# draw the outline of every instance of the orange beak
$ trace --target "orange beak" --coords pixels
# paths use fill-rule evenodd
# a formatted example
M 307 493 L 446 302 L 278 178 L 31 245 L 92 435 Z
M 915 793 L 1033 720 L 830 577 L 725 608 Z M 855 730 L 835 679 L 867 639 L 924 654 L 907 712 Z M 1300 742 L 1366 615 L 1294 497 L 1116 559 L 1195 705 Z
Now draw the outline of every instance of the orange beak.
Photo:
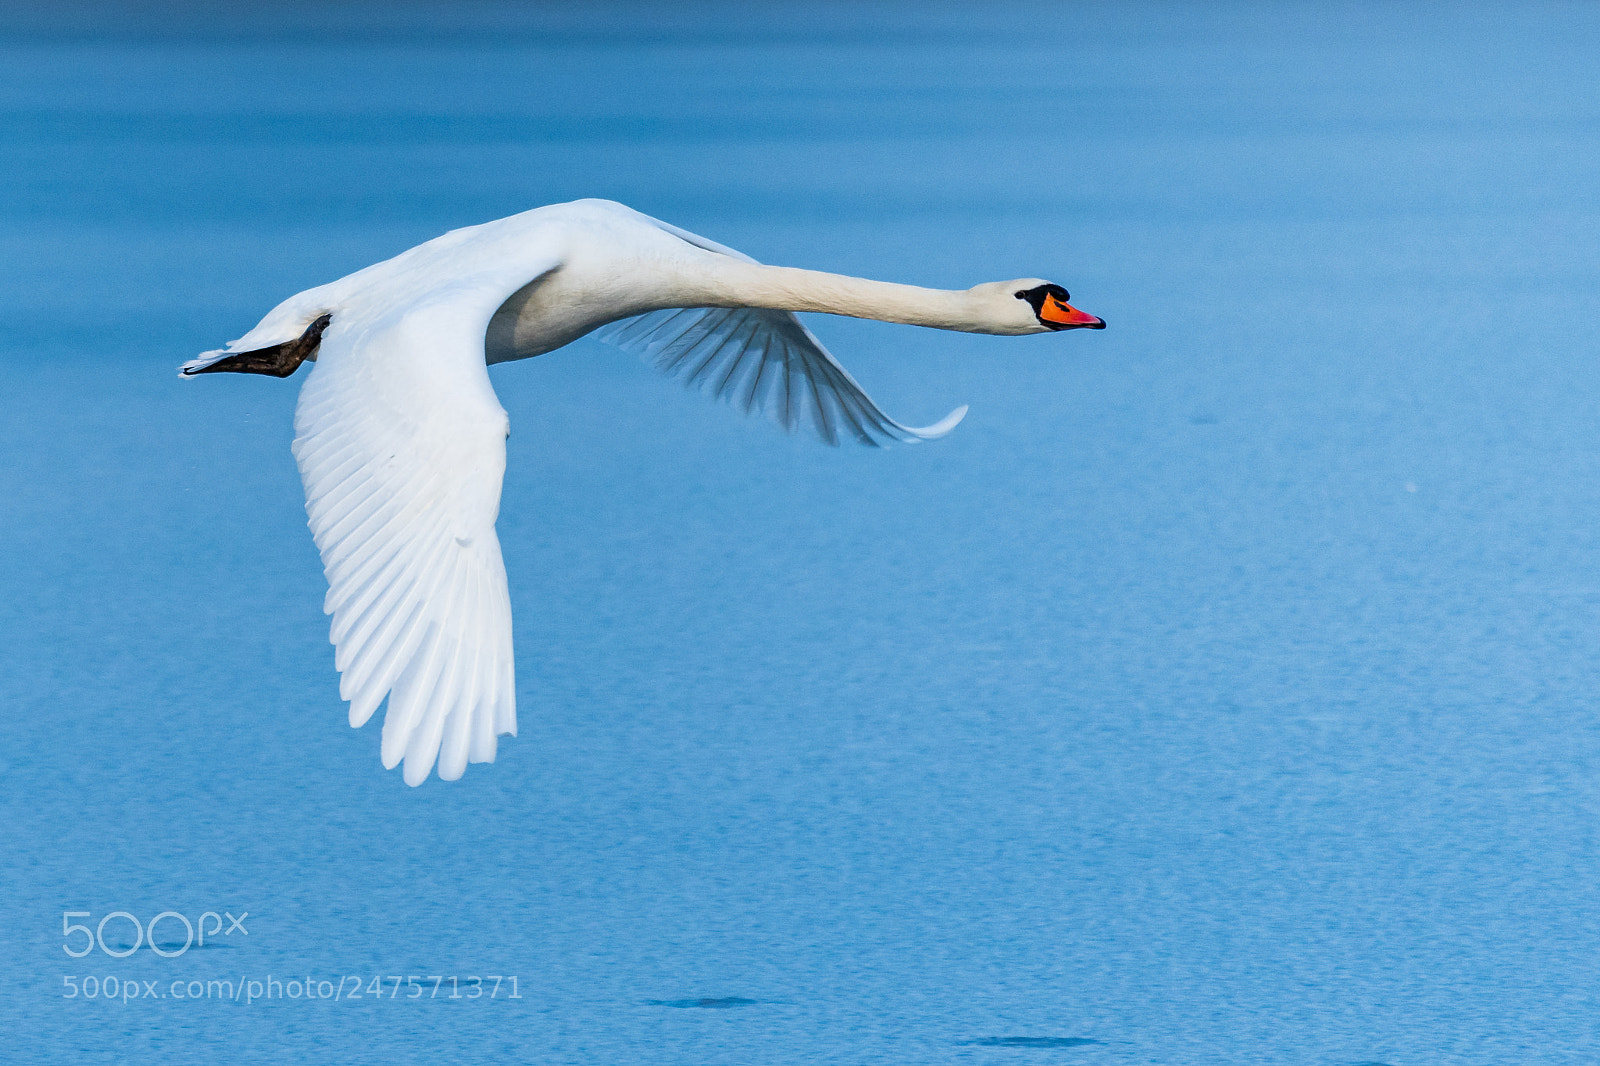
M 1079 310 L 1051 295 L 1047 295 L 1043 301 L 1038 312 L 1038 317 L 1058 330 L 1076 328 L 1104 329 L 1107 325 L 1102 319 Z

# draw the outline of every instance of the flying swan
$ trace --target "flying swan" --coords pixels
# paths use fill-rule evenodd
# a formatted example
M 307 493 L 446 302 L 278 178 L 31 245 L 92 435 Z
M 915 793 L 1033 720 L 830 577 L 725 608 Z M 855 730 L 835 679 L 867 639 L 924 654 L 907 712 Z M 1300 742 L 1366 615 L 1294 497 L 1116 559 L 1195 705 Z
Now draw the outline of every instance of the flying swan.
M 1106 325 L 1071 306 L 1064 288 L 1037 278 L 981 284 L 964 291 L 933 290 L 758 263 L 740 253 L 612 202 L 583 199 L 453 231 L 331 283 L 291 296 L 240 339 L 183 365 L 182 376 L 232 371 L 288 377 L 307 359 L 315 363 L 297 402 L 293 450 L 304 485 L 309 523 L 330 585 L 325 604 L 351 726 L 361 727 L 388 696 L 380 753 L 386 769 L 404 761 L 404 781 L 418 786 L 437 764 L 440 779 L 457 780 L 469 762 L 493 762 L 499 735 L 516 733 L 511 617 L 505 570 L 495 532 L 510 424 L 491 387 L 486 365 L 542 355 L 600 328 L 603 339 L 746 411 L 761 410 L 788 429 L 806 424 L 826 442 L 912 443 L 944 436 L 964 417 L 964 405 L 931 427 L 912 428 L 887 417 L 793 313 L 811 311 L 976 333 L 1020 335 Z

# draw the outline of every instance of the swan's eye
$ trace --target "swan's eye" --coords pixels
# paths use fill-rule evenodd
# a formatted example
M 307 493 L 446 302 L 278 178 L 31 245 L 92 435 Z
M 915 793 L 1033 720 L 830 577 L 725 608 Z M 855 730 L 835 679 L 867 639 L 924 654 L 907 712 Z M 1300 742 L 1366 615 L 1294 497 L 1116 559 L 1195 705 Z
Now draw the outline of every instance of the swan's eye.
M 1027 292 L 1023 290 L 1019 290 L 1014 293 L 1014 297 L 1020 300 L 1026 300 L 1028 296 Z

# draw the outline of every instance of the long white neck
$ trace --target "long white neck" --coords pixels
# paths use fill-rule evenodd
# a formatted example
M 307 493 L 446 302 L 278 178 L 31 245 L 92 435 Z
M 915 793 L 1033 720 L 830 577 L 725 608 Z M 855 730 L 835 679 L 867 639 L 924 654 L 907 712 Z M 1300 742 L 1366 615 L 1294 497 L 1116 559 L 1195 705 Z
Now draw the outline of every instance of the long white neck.
M 982 315 L 979 303 L 967 290 L 938 290 L 794 268 L 759 265 L 717 255 L 711 261 L 697 260 L 695 272 L 677 277 L 671 306 L 757 307 L 789 311 L 809 311 L 967 332 L 992 332 L 995 325 Z

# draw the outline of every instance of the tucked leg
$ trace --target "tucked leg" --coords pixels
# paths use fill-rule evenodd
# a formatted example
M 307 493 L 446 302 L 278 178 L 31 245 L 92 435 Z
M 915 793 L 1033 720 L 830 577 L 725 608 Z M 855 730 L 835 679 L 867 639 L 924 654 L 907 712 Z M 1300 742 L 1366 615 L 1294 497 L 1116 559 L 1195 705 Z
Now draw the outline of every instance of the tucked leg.
M 331 315 L 324 314 L 311 323 L 300 337 L 294 340 L 262 349 L 234 354 L 195 370 L 184 370 L 185 375 L 219 372 L 233 372 L 270 375 L 282 378 L 292 375 L 305 360 L 313 355 L 320 343 L 320 337 L 331 321 Z

